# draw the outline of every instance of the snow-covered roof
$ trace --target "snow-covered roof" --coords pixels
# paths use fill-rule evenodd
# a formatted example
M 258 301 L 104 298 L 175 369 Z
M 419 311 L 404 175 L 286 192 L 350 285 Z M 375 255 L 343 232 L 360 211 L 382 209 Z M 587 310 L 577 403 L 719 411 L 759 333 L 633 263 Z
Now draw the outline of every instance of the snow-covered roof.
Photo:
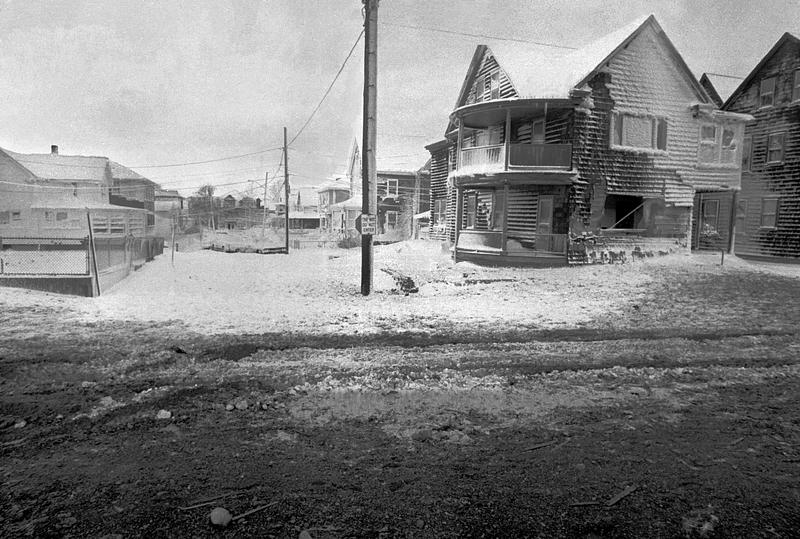
M 576 50 L 548 48 L 531 44 L 521 44 L 517 42 L 498 42 L 488 47 L 509 78 L 521 98 L 568 98 L 571 90 L 576 87 L 589 75 L 629 37 L 651 17 L 642 17 L 591 43 Z
M 362 201 L 360 196 L 352 197 L 344 201 L 331 205 L 332 208 L 343 209 L 362 209 Z
M 349 190 L 350 188 L 349 180 L 345 177 L 336 177 L 330 179 L 317 188 L 317 192 L 320 192 L 332 190 Z
M 106 182 L 106 169 L 109 161 L 106 157 L 88 156 L 73 156 L 50 153 L 46 154 L 23 154 L 3 149 L 4 152 L 40 179 L 89 181 Z
M 743 81 L 743 78 L 739 77 L 730 76 L 711 73 L 703 73 L 701 80 L 702 85 L 705 79 L 721 101 L 720 105 L 728 99 Z M 704 85 L 706 91 L 710 90 Z
M 109 160 L 109 164 L 111 169 L 112 178 L 119 180 L 135 180 L 155 183 L 134 171 L 116 162 Z

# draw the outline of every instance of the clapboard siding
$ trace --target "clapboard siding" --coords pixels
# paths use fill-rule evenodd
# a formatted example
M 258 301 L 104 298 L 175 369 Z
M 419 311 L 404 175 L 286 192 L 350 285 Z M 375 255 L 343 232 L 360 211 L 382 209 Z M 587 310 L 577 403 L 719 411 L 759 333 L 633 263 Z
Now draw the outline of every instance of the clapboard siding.
M 485 82 L 490 80 L 493 74 L 498 74 L 500 94 L 500 99 L 515 97 L 519 97 L 512 84 L 493 56 L 487 49 L 484 54 L 480 67 L 476 74 L 470 82 L 470 89 L 467 95 L 467 99 L 465 104 L 471 104 L 480 101 L 486 101 L 491 99 L 490 86 Z M 480 80 L 484 81 L 482 88 L 477 88 L 476 83 Z
M 746 125 L 745 135 L 752 140 L 752 154 L 750 170 L 743 170 L 739 209 L 743 213 L 737 221 L 734 250 L 738 255 L 795 258 L 800 257 L 800 101 L 792 101 L 792 89 L 796 70 L 800 69 L 800 41 L 787 34 L 779 42 L 763 64 L 752 75 L 744 87 L 739 89 L 724 106 L 726 110 L 751 114 L 756 119 Z M 767 163 L 767 147 L 769 135 L 775 133 L 784 133 L 784 157 L 781 163 Z M 774 105 L 766 108 L 760 107 L 760 86 L 762 79 L 776 77 Z M 778 198 L 778 208 L 775 226 L 763 226 L 761 208 L 764 200 Z

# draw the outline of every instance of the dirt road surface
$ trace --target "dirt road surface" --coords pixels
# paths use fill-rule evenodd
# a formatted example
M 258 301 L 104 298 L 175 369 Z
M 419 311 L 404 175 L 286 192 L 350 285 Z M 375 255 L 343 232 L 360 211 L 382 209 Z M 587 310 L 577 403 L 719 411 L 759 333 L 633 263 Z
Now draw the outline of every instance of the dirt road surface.
M 313 538 L 366 537 L 795 537 L 800 523 L 800 273 L 796 268 L 731 260 L 719 268 L 717 257 L 696 257 L 574 271 L 478 269 L 435 262 L 416 272 L 421 295 L 396 294 L 383 282 L 372 300 L 346 295 L 347 310 L 329 303 L 345 293 L 319 284 L 284 295 L 308 302 L 308 310 L 279 312 L 267 322 L 244 321 L 237 332 L 233 314 L 214 314 L 199 304 L 181 315 L 174 296 L 140 313 L 130 300 L 140 289 L 120 287 L 98 301 L 57 297 L 37 292 L 0 291 L 0 410 L 1 536 L 15 537 L 299 537 L 304 530 Z M 210 524 L 209 513 L 219 505 L 236 517 L 258 509 L 220 529 Z M 452 296 L 461 308 L 448 316 L 429 298 Z M 330 260 L 329 273 L 352 269 L 344 257 Z M 508 310 L 484 308 L 497 302 L 510 304 Z M 364 320 L 353 314 L 353 305 L 370 315 Z M 193 278 L 213 282 L 198 269 Z

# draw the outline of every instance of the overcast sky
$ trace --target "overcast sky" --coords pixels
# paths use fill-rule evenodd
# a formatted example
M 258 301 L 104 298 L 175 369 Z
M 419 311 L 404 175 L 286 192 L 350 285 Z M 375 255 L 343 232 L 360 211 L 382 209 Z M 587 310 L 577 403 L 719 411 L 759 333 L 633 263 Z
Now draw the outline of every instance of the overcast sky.
M 53 143 L 65 154 L 104 155 L 133 168 L 169 188 L 180 188 L 186 195 L 204 183 L 223 184 L 263 179 L 265 171 L 273 172 L 281 159 L 278 150 L 209 164 L 156 168 L 148 166 L 202 161 L 280 147 L 285 125 L 293 138 L 324 93 L 362 29 L 361 0 L 0 0 L 0 147 L 22 152 L 47 152 Z M 697 77 L 706 71 L 744 77 L 785 31 L 800 30 L 800 1 L 707 0 L 703 1 L 590 0 L 554 1 L 512 0 L 381 0 L 379 14 L 378 160 L 380 168 L 420 168 L 428 157 L 423 146 L 441 137 L 476 44 L 493 41 L 392 25 L 408 25 L 531 40 L 578 47 L 641 16 L 653 13 Z M 293 184 L 320 184 L 326 176 L 341 172 L 354 136 L 359 136 L 363 67 L 363 39 L 324 104 L 290 150 L 289 165 Z M 247 190 L 247 183 L 219 187 L 221 192 Z

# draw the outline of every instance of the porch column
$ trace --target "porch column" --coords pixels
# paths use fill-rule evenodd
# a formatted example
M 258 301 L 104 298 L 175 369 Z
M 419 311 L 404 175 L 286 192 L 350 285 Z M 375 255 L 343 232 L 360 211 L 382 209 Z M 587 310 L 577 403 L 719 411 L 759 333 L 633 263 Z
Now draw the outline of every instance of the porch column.
M 507 244 L 506 246 L 508 227 L 508 210 L 509 190 L 509 186 L 507 180 L 503 187 L 503 195 L 504 199 L 503 202 L 503 214 L 502 243 L 502 249 L 503 255 L 507 254 Z
M 504 161 L 504 170 L 507 171 L 509 170 L 510 155 L 510 135 L 511 127 L 510 108 L 506 110 L 505 130 L 504 135 L 504 152 L 505 156 Z
M 456 204 L 454 236 L 455 242 L 454 240 L 453 259 L 454 263 L 458 262 L 457 257 L 457 248 L 459 236 L 463 215 L 463 191 L 458 186 L 456 182 L 454 182 L 454 187 L 456 190 Z
M 463 140 L 463 123 L 461 119 L 457 118 L 458 131 L 457 140 L 456 163 L 456 170 L 458 170 L 461 166 L 462 138 Z

